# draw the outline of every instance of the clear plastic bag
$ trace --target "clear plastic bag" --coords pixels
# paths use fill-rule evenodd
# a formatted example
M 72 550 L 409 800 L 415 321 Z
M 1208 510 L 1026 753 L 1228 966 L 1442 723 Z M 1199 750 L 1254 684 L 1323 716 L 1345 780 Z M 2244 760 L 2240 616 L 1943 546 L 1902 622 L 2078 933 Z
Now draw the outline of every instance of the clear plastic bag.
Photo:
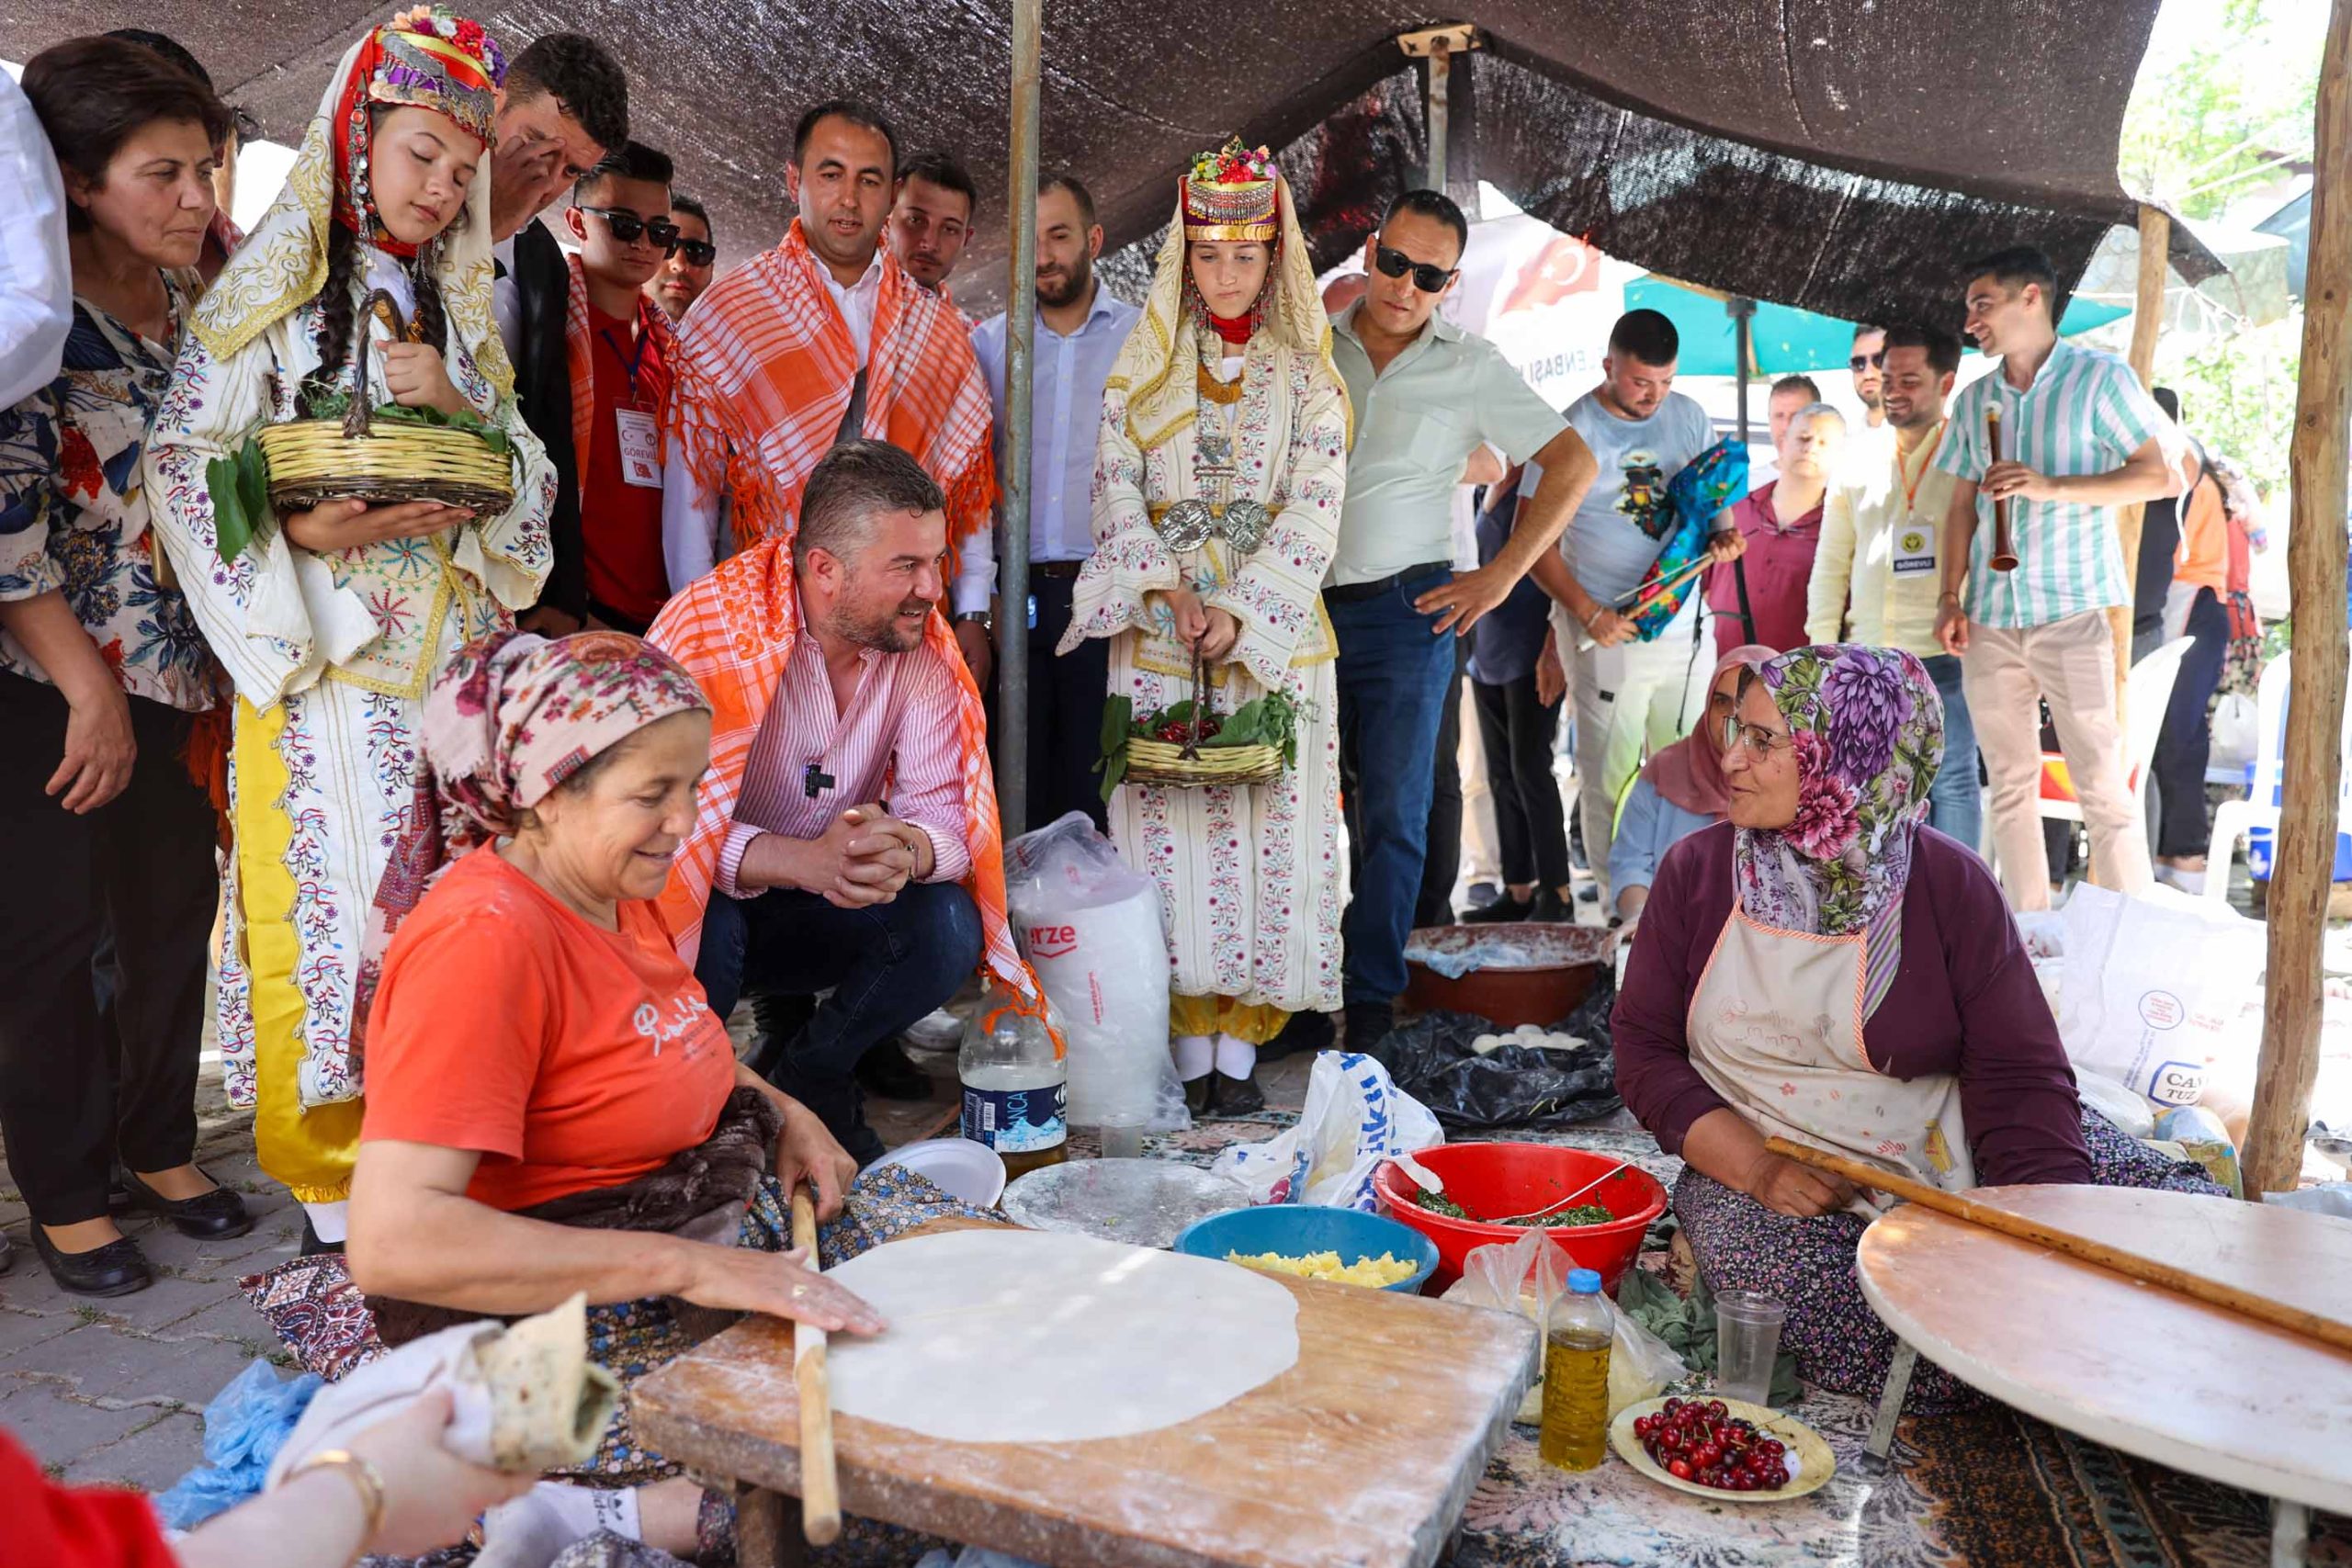
M 1539 1231 L 1531 1230 L 1515 1241 L 1476 1247 L 1465 1256 L 1462 1278 L 1443 1293 L 1443 1300 L 1521 1313 L 1537 1326 L 1540 1340 L 1553 1303 L 1564 1289 L 1569 1263 L 1565 1254 Z M 1676 1351 L 1603 1295 L 1613 1327 L 1609 1378 L 1609 1414 L 1611 1419 L 1625 1407 L 1653 1396 L 1689 1371 Z M 1522 1401 L 1517 1419 L 1531 1424 L 1541 1418 L 1542 1378 Z
M 1074 812 L 1005 846 L 1008 908 L 1018 942 L 1044 988 L 1068 1047 L 1068 1116 L 1072 1126 L 1165 1134 L 1192 1125 L 1169 1046 L 1170 970 L 1159 888 L 1152 879 L 1131 867 L 1083 814 Z

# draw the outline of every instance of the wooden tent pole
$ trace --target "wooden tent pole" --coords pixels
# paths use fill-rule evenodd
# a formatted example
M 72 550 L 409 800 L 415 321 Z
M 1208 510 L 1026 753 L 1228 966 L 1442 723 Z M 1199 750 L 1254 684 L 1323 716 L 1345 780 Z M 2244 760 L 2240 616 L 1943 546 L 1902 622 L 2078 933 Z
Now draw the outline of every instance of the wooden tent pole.
M 2138 207 L 2138 264 L 2136 294 L 2128 361 L 2144 389 L 2153 389 L 2155 356 L 2168 274 L 2170 215 L 2151 204 Z M 2134 605 L 2128 604 L 2108 609 L 2115 651 L 2119 733 L 2129 734 L 2128 685 L 2133 635 Z M 2117 529 L 2127 581 L 2135 576 L 2144 517 L 2144 503 L 2135 502 L 2118 510 Z
M 2310 1103 L 2317 1071 L 2324 993 L 2322 951 L 2337 830 L 2341 728 L 2347 664 L 2346 610 L 2347 429 L 2352 429 L 2352 185 L 2346 184 L 2346 160 L 2352 157 L 2352 80 L 2347 80 L 2347 49 L 2352 49 L 2352 0 L 2334 0 L 2319 82 L 2305 312 L 2295 426 L 2290 452 L 2291 496 L 2289 567 L 2294 636 L 2282 775 L 2287 779 L 2269 893 L 2265 1018 L 2254 1100 L 2241 1163 L 2248 1195 L 2294 1190 L 2300 1183 Z

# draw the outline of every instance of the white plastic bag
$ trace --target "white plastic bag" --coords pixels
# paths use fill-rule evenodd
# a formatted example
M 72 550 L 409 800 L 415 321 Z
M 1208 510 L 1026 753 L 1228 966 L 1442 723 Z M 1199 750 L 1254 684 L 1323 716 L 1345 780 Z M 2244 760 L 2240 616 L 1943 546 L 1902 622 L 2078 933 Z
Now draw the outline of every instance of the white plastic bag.
M 2226 1063 L 2247 1048 L 2240 1022 L 2248 987 L 2257 984 L 2265 961 L 2262 926 L 2220 906 L 2158 888 L 2151 897 L 2132 897 L 2086 883 L 2075 887 L 2064 908 L 2064 963 L 2058 1025 L 2068 1055 L 2077 1067 L 2105 1075 L 2162 1107 L 2196 1104 L 2216 1061 Z
M 1017 940 L 1044 988 L 1068 1046 L 1068 1119 L 1073 1126 L 1163 1133 L 1184 1130 L 1191 1123 L 1168 1044 L 1170 970 L 1158 885 L 1125 862 L 1084 815 L 1074 812 L 1005 846 L 1007 900 Z
M 2148 1100 L 2104 1074 L 2080 1066 L 2075 1075 L 2078 1096 L 2082 1102 L 2098 1111 L 2124 1134 L 2135 1139 L 2145 1140 L 2154 1136 L 2154 1113 Z
M 2258 710 L 2255 697 L 2244 692 L 2224 693 L 2216 704 L 2211 716 L 2209 768 L 2242 769 L 2256 761 L 2259 750 Z
M 1396 1088 L 1385 1066 L 1368 1055 L 1327 1050 L 1317 1055 L 1299 1122 L 1265 1143 L 1227 1148 L 1217 1156 L 1211 1169 L 1243 1185 L 1252 1204 L 1298 1202 L 1376 1211 L 1371 1181 L 1380 1164 L 1397 1152 L 1417 1152 L 1444 1142 L 1442 1127 L 1429 1109 Z

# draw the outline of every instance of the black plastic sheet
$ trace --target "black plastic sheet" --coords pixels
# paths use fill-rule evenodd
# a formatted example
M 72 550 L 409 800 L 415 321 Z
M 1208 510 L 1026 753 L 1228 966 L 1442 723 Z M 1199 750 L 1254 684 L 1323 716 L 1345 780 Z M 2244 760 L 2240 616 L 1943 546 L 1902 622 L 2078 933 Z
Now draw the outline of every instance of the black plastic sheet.
M 1495 1024 L 1472 1015 L 1442 1011 L 1423 1014 L 1401 1023 L 1372 1049 L 1402 1090 L 1427 1106 L 1450 1131 L 1555 1127 L 1604 1116 L 1623 1103 L 1616 1091 L 1609 1016 L 1614 1001 L 1613 987 L 1604 980 L 1571 1015 L 1550 1028 L 1587 1042 L 1575 1051 L 1558 1051 L 1505 1043 L 1483 1056 L 1471 1048 L 1478 1036 L 1498 1032 Z

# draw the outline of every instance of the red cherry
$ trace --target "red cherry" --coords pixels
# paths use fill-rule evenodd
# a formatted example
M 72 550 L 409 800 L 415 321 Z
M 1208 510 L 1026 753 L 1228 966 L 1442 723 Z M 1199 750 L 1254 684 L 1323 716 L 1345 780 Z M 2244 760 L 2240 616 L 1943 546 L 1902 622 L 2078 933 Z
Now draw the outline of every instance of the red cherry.
M 1767 1438 L 1757 1446 L 1757 1452 L 1769 1459 L 1779 1460 L 1785 1452 L 1784 1445 L 1777 1440 Z
M 1706 1406 L 1707 1415 L 1718 1420 L 1724 1418 L 1728 1414 L 1727 1408 L 1724 1403 L 1719 1399 L 1709 1401 Z
M 1722 1464 L 1723 1451 L 1719 1444 L 1710 1441 L 1700 1446 L 1693 1456 L 1702 1467 L 1713 1468 Z
M 1679 1480 L 1689 1481 L 1693 1474 L 1692 1467 L 1687 1460 L 1679 1457 L 1672 1460 L 1667 1466 L 1669 1474 Z

